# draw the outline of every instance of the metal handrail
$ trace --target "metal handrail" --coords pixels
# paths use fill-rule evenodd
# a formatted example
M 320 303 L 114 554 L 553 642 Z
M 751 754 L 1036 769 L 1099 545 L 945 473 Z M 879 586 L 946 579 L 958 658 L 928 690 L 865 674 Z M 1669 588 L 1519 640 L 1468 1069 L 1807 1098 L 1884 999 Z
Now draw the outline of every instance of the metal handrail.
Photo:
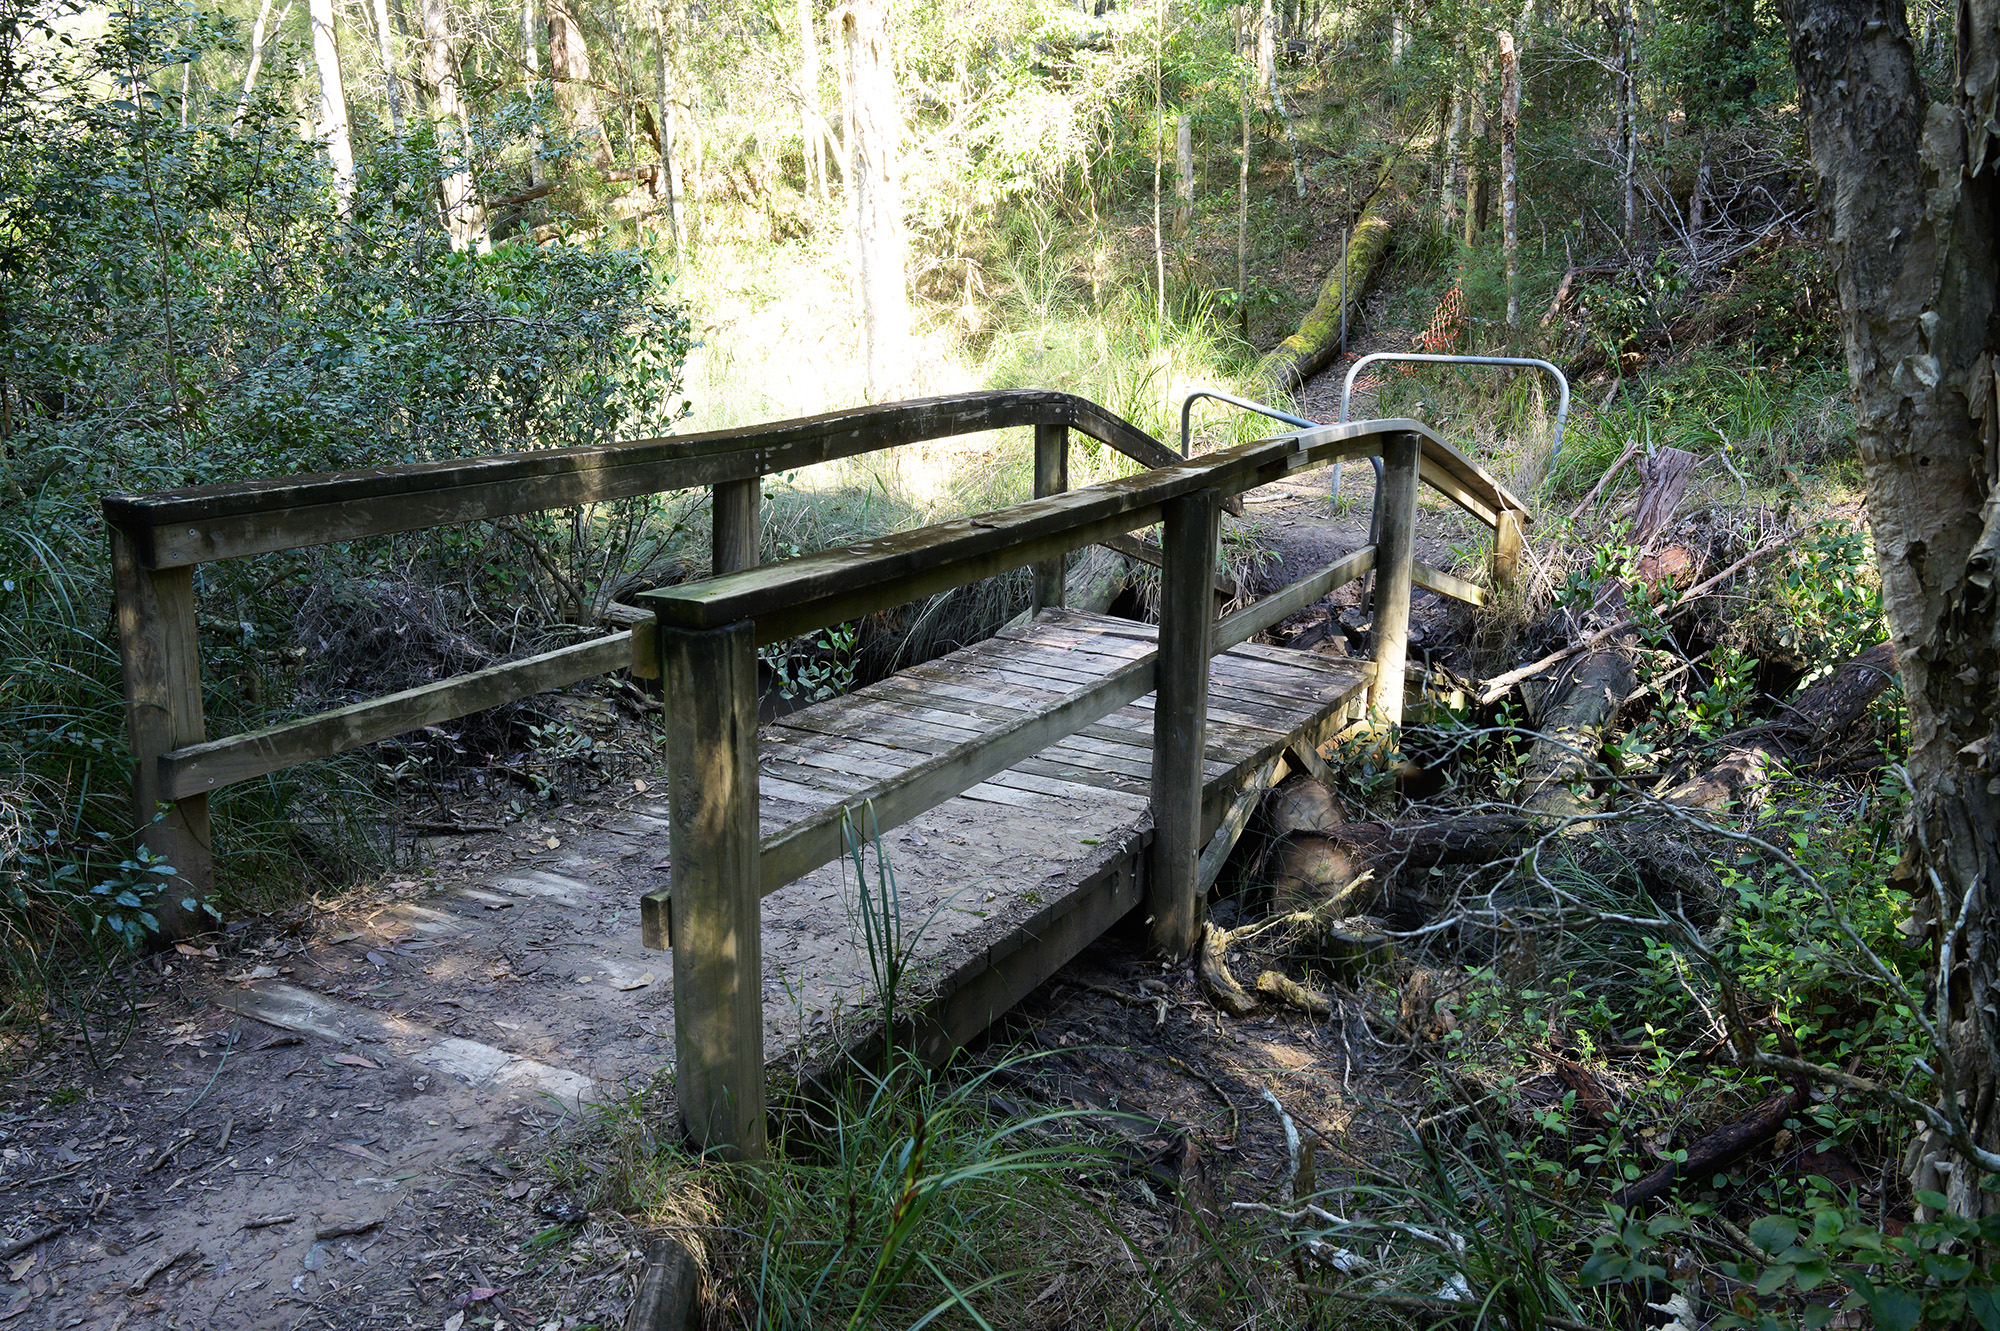
M 1191 435 L 1191 409 L 1197 399 L 1209 398 L 1301 428 L 1315 428 L 1321 424 L 1245 398 L 1214 389 L 1198 388 L 1187 395 L 1181 411 L 1181 453 L 1184 458 L 1189 455 Z M 1337 462 L 1331 466 L 1330 493 L 1336 500 L 1340 490 L 1342 464 Z M 1379 456 L 1370 458 L 1376 476 L 1378 495 L 1384 464 Z M 1379 511 L 1371 513 L 1370 540 L 1373 544 L 1379 532 Z M 1342 423 L 1346 423 L 1344 401 Z
M 1566 376 L 1557 366 L 1548 361 L 1536 358 L 1408 353 L 1376 352 L 1360 356 L 1350 368 L 1344 381 L 1341 402 L 1340 423 L 1348 422 L 1349 400 L 1356 378 L 1363 367 L 1373 362 L 1383 361 L 1504 366 L 1543 369 L 1556 378 L 1560 395 L 1550 461 L 1552 471 L 1558 456 L 1570 403 L 1570 389 Z M 1333 484 L 1336 495 L 1338 490 L 1337 472 Z

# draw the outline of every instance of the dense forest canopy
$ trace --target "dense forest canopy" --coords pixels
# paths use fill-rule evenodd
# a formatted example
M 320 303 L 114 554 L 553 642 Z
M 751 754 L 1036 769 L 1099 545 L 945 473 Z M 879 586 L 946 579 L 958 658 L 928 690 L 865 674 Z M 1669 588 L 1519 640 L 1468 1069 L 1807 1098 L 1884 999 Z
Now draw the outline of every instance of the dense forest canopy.
M 1421 705 L 1392 748 L 1344 748 L 1329 822 L 1270 827 L 1237 897 L 1304 926 L 1237 925 L 1280 972 L 1259 1000 L 1210 967 L 1199 1002 L 1290 1007 L 1387 1035 L 1431 1099 L 1402 1156 L 1317 1195 L 1295 1140 L 1286 1190 L 1223 1215 L 1182 1198 L 1139 1296 L 1103 1294 L 1099 1321 L 1337 1319 L 1330 1283 L 1381 1319 L 1519 1326 L 1613 1324 L 1999 1326 L 2000 1041 L 1991 1022 L 1994 726 L 1993 72 L 2000 30 L 1989 0 L 1430 0 L 795 0 L 222 0 L 0 0 L 0 910 L 7 1061 L 67 1020 L 84 1030 L 176 914 L 175 869 L 135 843 L 103 495 L 635 439 L 974 388 L 1050 387 L 1089 397 L 1171 445 L 1189 392 L 1211 386 L 1329 420 L 1355 352 L 1465 352 L 1546 358 L 1567 372 L 1576 404 L 1557 453 L 1544 380 L 1428 369 L 1370 377 L 1363 414 L 1420 416 L 1530 499 L 1536 521 L 1518 587 L 1492 582 L 1458 526 L 1427 531 L 1489 595 L 1479 614 L 1433 625 Z M 194 588 L 209 733 L 235 733 L 581 641 L 629 623 L 634 592 L 709 574 L 707 496 L 691 491 L 204 565 Z M 1008 1156 L 989 1181 L 986 1090 L 881 1082 L 848 1128 L 901 1163 L 864 1188 L 804 1150 L 755 1198 L 632 1128 L 618 1210 L 642 1216 L 645 1178 L 704 1197 L 719 1253 L 782 1270 L 772 1324 L 970 1311 L 991 1229 L 988 1202 L 1064 1213 L 1099 1174 L 1044 1142 L 1046 1180 Z M 215 799 L 216 919 L 277 918 L 306 897 L 414 864 L 417 823 L 463 796 L 506 827 L 628 779 L 572 708 L 533 699 L 238 785 Z M 981 441 L 769 479 L 759 553 L 770 561 L 1039 494 L 1023 451 Z M 802 706 L 988 635 L 1028 607 L 1027 574 L 762 651 L 772 697 Z M 1224 581 L 1244 600 L 1279 584 L 1296 536 L 1250 516 L 1224 524 Z M 1366 916 L 1397 948 L 1391 979 L 1341 968 L 1318 917 L 1375 876 Z M 1157 616 L 1158 575 L 1105 555 L 1071 578 L 1103 609 Z M 1271 645 L 1364 644 L 1365 606 L 1330 602 Z M 1365 539 L 1367 490 L 1315 507 L 1307 526 Z M 1476 815 L 1516 839 L 1409 865 Z M 1195 446 L 1260 437 L 1265 424 L 1203 409 Z M 1070 483 L 1110 479 L 1129 463 L 1080 447 Z M 634 734 L 648 726 L 644 689 L 622 680 Z M 940 1173 L 918 1178 L 932 1123 Z

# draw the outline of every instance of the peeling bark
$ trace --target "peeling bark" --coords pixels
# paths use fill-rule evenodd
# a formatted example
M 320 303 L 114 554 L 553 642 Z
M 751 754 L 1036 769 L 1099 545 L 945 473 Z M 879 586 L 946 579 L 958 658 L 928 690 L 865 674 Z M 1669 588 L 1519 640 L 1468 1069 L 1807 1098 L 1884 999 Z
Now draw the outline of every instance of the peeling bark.
M 2000 458 L 1996 455 L 1995 358 L 2000 306 L 2000 0 L 1961 0 L 1954 101 L 1932 105 L 1923 90 L 1901 0 L 1791 0 L 1784 16 L 1808 125 L 1823 224 L 1837 273 L 1866 495 L 1887 619 L 1910 716 L 1909 772 L 1915 792 L 1905 863 L 1918 919 L 1931 937 L 1941 1061 L 1941 1114 L 1964 1125 L 1956 1146 L 1927 1131 L 1907 1161 L 1913 1185 L 1942 1192 L 1953 1210 L 1973 1216 L 1995 1209 L 1996 1197 L 1980 1191 L 1969 1151 L 2000 1152 L 2000 799 Z

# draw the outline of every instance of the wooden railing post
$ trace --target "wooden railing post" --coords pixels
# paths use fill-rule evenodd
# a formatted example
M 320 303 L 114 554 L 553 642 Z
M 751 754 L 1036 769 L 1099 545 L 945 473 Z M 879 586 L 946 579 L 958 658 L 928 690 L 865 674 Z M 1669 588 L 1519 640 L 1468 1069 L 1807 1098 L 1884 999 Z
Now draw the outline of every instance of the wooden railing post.
M 1372 655 L 1376 670 L 1371 709 L 1378 723 L 1394 726 L 1402 724 L 1417 510 L 1420 481 L 1421 438 L 1414 433 L 1389 435 L 1383 442 L 1384 473 L 1376 510 L 1380 520 L 1376 559 Z
M 1035 429 L 1034 472 L 1034 497 L 1040 498 L 1068 491 L 1068 426 L 1061 424 L 1038 424 Z M 1037 614 L 1044 609 L 1060 608 L 1064 605 L 1066 592 L 1066 556 L 1058 555 L 1052 559 L 1034 565 L 1033 611 Z
M 760 561 L 761 527 L 761 484 L 759 478 L 753 478 L 719 483 L 711 487 L 712 533 L 712 572 L 717 575 L 755 567 Z
M 737 1159 L 759 1159 L 766 1150 L 765 1121 L 757 751 L 758 685 L 753 625 L 747 621 L 710 631 L 658 628 L 664 678 L 670 820 L 676 1091 L 683 1129 L 695 1145 Z
M 1196 868 L 1202 847 L 1201 810 L 1209 666 L 1214 617 L 1213 588 L 1219 541 L 1220 495 L 1206 488 L 1163 505 L 1163 563 L 1151 780 L 1154 829 L 1148 867 L 1149 940 L 1155 950 L 1173 958 L 1188 955 L 1194 945 L 1201 917 Z
M 114 525 L 110 529 L 116 615 L 132 754 L 134 819 L 140 845 L 173 867 L 176 877 L 164 883 L 148 905 L 158 922 L 161 940 L 171 941 L 204 931 L 212 917 L 202 909 L 213 893 L 212 845 L 208 796 L 199 792 L 168 803 L 165 797 L 160 756 L 181 746 L 200 743 L 205 739 L 192 567 L 149 570 L 141 563 L 135 543 Z
M 1522 519 L 1524 515 L 1517 511 L 1503 508 L 1499 511 L 1496 525 L 1493 558 L 1493 582 L 1496 589 L 1504 589 L 1512 586 L 1517 576 L 1524 543 Z

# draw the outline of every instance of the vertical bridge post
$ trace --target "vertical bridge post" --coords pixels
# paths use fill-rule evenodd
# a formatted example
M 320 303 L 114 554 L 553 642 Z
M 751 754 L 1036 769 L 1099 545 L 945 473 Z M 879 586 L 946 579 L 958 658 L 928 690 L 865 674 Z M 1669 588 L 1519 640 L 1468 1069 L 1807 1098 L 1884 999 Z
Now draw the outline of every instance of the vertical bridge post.
M 1502 508 L 1499 513 L 1495 529 L 1492 580 L 1495 587 L 1504 589 L 1512 586 L 1516 579 L 1524 547 L 1523 514 L 1519 511 Z
M 1403 718 L 1417 505 L 1420 480 L 1421 437 L 1412 432 L 1388 436 L 1383 443 L 1384 473 L 1377 505 L 1380 527 L 1377 542 L 1372 654 L 1376 670 L 1371 709 L 1378 724 L 1400 727 Z
M 1035 429 L 1034 464 L 1034 497 L 1042 498 L 1068 491 L 1068 426 L 1061 424 L 1036 424 Z M 1043 609 L 1060 608 L 1065 604 L 1066 586 L 1066 556 L 1059 554 L 1053 558 L 1034 565 L 1032 613 L 1039 614 Z
M 1149 939 L 1154 950 L 1174 958 L 1192 951 L 1201 919 L 1196 865 L 1202 848 L 1201 823 L 1208 683 L 1214 614 L 1213 588 L 1219 541 L 1220 496 L 1206 488 L 1163 505 L 1163 564 L 1151 781 L 1154 834 L 1148 866 Z
M 205 926 L 201 907 L 213 892 L 212 845 L 209 802 L 205 792 L 174 800 L 165 811 L 159 757 L 175 748 L 202 742 L 205 737 L 192 567 L 149 569 L 143 564 L 133 535 L 113 525 L 109 526 L 117 626 L 134 767 L 132 792 L 135 824 L 140 845 L 172 866 L 175 874 L 148 904 L 159 923 L 161 940 L 170 941 L 201 932 Z M 181 903 L 195 901 L 194 911 Z
M 711 486 L 712 539 L 712 573 L 718 575 L 754 567 L 759 563 L 761 532 L 761 483 L 758 477 L 724 482 Z
M 661 626 L 658 631 L 664 678 L 669 796 L 676 1070 L 676 1091 L 683 1128 L 696 1147 L 736 1159 L 760 1159 L 766 1148 L 764 1081 L 757 750 L 758 680 L 753 624 L 746 621 L 708 632 Z

